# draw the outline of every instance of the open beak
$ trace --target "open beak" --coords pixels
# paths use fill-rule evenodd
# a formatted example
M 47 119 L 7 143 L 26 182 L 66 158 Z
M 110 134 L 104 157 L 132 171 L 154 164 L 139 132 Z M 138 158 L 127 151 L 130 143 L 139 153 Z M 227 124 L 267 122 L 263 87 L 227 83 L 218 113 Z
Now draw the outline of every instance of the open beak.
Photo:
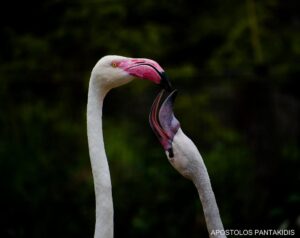
M 175 135 L 180 127 L 180 123 L 179 122 L 174 115 L 173 111 L 173 107 L 175 99 L 177 94 L 177 90 L 174 90 L 170 93 L 169 93 L 162 103 L 163 94 L 164 95 L 166 90 L 162 90 L 157 96 L 154 101 L 150 112 L 149 119 L 150 125 L 164 149 L 164 150 L 169 152 L 169 158 L 174 156 L 172 147 L 172 143 Z
M 162 86 L 165 90 L 169 92 L 172 91 L 172 87 L 170 82 L 166 74 L 160 65 L 156 62 L 152 60 L 143 58 L 137 58 L 133 59 L 130 59 L 120 62 L 119 67 L 121 68 L 131 75 L 138 78 L 150 80 L 151 81 Z

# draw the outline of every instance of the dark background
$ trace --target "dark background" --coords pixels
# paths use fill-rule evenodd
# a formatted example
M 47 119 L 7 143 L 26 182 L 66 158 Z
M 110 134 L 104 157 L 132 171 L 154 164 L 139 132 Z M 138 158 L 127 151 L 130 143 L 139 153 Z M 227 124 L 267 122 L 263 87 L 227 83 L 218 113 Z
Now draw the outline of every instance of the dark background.
M 109 54 L 151 58 L 159 62 L 166 71 L 179 92 L 175 107 L 175 113 L 187 135 L 192 138 L 202 154 L 208 168 L 225 228 L 230 229 L 299 229 L 300 224 L 299 163 L 299 124 L 300 26 L 299 1 L 214 0 L 199 1 L 183 0 L 145 0 L 141 1 L 133 0 L 53 0 L 39 1 L 30 0 L 26 1 L 6 1 L 0 8 L 0 171 L 0 237 L 92 237 L 94 228 L 94 191 L 87 146 L 86 120 L 87 87 L 91 69 L 102 56 Z M 184 179 L 169 165 L 162 149 L 148 125 L 148 113 L 153 100 L 159 88 L 146 81 L 136 80 L 130 84 L 114 90 L 106 98 L 104 108 L 104 136 L 112 177 L 115 214 L 115 237 L 207 237 L 203 214 L 196 190 L 190 181 Z

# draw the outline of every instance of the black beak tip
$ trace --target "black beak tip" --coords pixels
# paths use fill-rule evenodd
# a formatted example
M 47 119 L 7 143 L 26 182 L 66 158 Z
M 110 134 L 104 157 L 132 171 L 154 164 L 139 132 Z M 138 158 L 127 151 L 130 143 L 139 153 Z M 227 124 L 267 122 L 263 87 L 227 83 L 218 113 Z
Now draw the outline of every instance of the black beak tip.
M 168 77 L 165 72 L 162 72 L 161 74 L 160 72 L 161 80 L 160 84 L 167 92 L 171 92 L 172 90 L 172 86 L 170 81 Z

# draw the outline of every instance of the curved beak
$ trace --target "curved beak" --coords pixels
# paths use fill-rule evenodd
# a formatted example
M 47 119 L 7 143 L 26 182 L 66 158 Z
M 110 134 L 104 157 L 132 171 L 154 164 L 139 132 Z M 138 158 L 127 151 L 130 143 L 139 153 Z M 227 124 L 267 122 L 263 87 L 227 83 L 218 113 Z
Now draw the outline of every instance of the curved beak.
M 179 122 L 174 115 L 173 111 L 173 107 L 177 93 L 177 90 L 174 90 L 166 96 L 163 102 L 162 100 L 165 90 L 162 90 L 157 96 L 154 101 L 150 112 L 149 119 L 150 125 L 164 149 L 164 150 L 169 152 L 169 156 L 172 157 L 174 156 L 172 147 L 172 143 L 175 135 L 180 127 L 180 123 Z
M 133 76 L 138 78 L 150 80 L 151 81 L 162 86 L 166 91 L 171 92 L 172 88 L 171 84 L 165 72 L 160 65 L 156 62 L 152 60 L 143 58 L 139 58 L 135 59 L 128 59 L 121 62 L 117 67 L 121 68 L 129 74 Z

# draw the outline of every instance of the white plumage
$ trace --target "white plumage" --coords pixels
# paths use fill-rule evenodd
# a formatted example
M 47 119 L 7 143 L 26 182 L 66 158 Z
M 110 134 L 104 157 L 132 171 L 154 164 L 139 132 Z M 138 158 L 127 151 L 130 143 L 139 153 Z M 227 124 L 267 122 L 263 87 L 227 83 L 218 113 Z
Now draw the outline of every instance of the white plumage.
M 161 83 L 163 72 L 162 68 L 154 61 L 147 59 L 136 59 L 119 56 L 105 56 L 97 62 L 92 71 L 89 85 L 87 111 L 87 127 L 89 151 L 93 175 L 95 192 L 96 208 L 96 220 L 94 238 L 113 238 L 113 206 L 111 182 L 110 173 L 104 145 L 102 127 L 102 108 L 104 99 L 109 90 L 127 83 L 134 79 L 136 77 L 147 79 L 156 83 Z

